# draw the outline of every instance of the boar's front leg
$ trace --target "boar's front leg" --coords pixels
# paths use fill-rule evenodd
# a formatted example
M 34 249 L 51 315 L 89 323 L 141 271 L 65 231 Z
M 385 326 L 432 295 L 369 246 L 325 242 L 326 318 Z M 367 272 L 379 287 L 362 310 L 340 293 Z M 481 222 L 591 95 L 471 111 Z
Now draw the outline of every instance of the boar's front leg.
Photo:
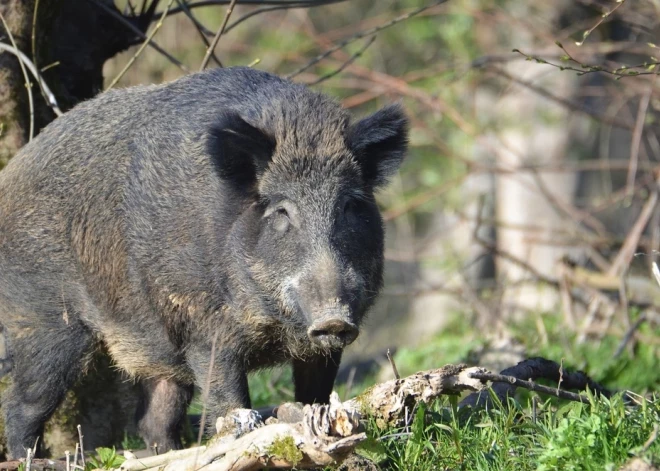
M 328 404 L 341 359 L 342 351 L 334 351 L 326 356 L 319 355 L 305 361 L 299 360 L 293 360 L 293 377 L 295 389 L 295 400 L 307 404 L 317 403 Z
M 170 450 L 183 448 L 181 440 L 182 427 L 186 419 L 187 408 L 193 395 L 193 387 L 179 384 L 173 380 L 158 378 L 149 378 L 141 381 L 142 393 L 137 409 L 136 414 L 138 429 L 148 448 L 155 448 L 157 453 L 166 452 Z
M 206 342 L 191 342 L 186 351 L 186 360 L 194 375 L 196 384 L 203 394 L 209 389 L 205 404 L 209 419 L 214 422 L 219 417 L 223 417 L 231 410 L 237 408 L 251 408 L 248 386 L 247 373 L 244 363 L 237 353 L 235 345 L 223 346 L 219 341 L 214 352 L 211 343 Z

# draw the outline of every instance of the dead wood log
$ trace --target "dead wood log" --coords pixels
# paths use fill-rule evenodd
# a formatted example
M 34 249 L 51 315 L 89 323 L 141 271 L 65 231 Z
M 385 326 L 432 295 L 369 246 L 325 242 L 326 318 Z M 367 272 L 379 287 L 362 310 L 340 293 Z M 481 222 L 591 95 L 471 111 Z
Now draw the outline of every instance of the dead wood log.
M 381 426 L 399 425 L 418 402 L 429 402 L 441 395 L 448 394 L 458 394 L 465 390 L 476 391 L 486 387 L 483 381 L 470 377 L 471 373 L 486 372 L 483 368 L 448 365 L 441 368 L 378 384 L 359 396 L 343 403 L 334 392 L 328 405 L 305 405 L 285 404 L 277 408 L 277 418 L 269 419 L 265 425 L 260 422 L 256 411 L 236 409 L 215 425 L 219 433 L 208 445 L 146 458 L 128 460 L 121 466 L 120 471 L 175 471 L 199 470 L 210 471 L 239 471 L 269 468 L 303 469 L 320 467 L 339 463 L 351 453 L 366 437 L 359 420 L 366 414 L 373 416 Z
M 359 409 L 362 414 L 374 417 L 379 427 L 397 426 L 402 425 L 406 415 L 406 409 L 409 414 L 418 402 L 428 403 L 441 395 L 457 395 L 466 390 L 475 391 L 480 391 L 486 388 L 486 383 L 471 376 L 473 373 L 488 372 L 484 369 L 479 367 L 468 367 L 464 365 L 447 365 L 441 368 L 417 373 L 402 379 L 397 379 L 378 384 L 370 388 L 365 393 L 345 403 Z

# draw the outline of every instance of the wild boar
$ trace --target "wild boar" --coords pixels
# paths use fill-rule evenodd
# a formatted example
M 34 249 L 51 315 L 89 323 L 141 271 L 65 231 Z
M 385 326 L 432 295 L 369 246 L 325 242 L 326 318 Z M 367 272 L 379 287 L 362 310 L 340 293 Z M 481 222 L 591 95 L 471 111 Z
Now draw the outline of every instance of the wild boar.
M 147 444 L 157 443 L 160 451 L 181 447 L 178 429 L 195 386 L 209 389 L 208 409 L 214 418 L 235 407 L 250 407 L 247 372 L 291 361 L 296 400 L 308 403 L 328 401 L 344 347 L 357 338 L 359 326 L 382 286 L 384 229 L 374 194 L 398 168 L 407 150 L 407 120 L 400 106 L 389 106 L 355 123 L 333 99 L 268 73 L 246 68 L 227 68 L 191 75 L 167 84 L 110 91 L 79 105 L 49 125 L 0 172 L 0 322 L 4 327 L 12 366 L 11 383 L 2 398 L 9 452 L 20 458 L 42 432 L 43 425 L 85 369 L 94 350 L 102 341 L 117 367 L 143 383 L 145 397 L 138 411 L 138 427 Z

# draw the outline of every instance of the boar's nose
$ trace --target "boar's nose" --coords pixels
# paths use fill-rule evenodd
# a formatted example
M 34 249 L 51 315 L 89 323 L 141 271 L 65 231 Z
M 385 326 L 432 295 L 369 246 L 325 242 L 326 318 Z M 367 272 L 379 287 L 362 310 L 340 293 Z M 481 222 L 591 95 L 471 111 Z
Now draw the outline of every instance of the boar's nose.
M 338 318 L 333 318 L 314 323 L 308 330 L 308 335 L 312 341 L 320 345 L 336 349 L 342 348 L 352 343 L 357 338 L 359 331 L 355 325 Z

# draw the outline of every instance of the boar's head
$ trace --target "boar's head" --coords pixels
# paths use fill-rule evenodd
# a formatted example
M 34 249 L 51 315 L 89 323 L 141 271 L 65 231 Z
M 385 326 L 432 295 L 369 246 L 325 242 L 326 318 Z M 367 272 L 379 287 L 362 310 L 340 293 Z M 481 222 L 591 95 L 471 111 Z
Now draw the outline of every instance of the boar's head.
M 358 328 L 367 310 L 373 303 L 382 285 L 384 238 L 383 222 L 374 198 L 374 191 L 383 185 L 397 170 L 407 150 L 407 120 L 400 106 L 389 106 L 351 125 L 345 111 L 325 97 L 314 94 L 312 99 L 282 105 L 273 112 L 249 119 L 232 112 L 224 113 L 209 137 L 216 168 L 221 178 L 243 204 L 229 234 L 226 248 L 232 259 L 233 300 L 253 315 L 271 317 L 282 329 L 279 333 L 294 355 L 305 355 L 300 349 L 311 352 L 338 350 L 353 342 L 358 335 Z

